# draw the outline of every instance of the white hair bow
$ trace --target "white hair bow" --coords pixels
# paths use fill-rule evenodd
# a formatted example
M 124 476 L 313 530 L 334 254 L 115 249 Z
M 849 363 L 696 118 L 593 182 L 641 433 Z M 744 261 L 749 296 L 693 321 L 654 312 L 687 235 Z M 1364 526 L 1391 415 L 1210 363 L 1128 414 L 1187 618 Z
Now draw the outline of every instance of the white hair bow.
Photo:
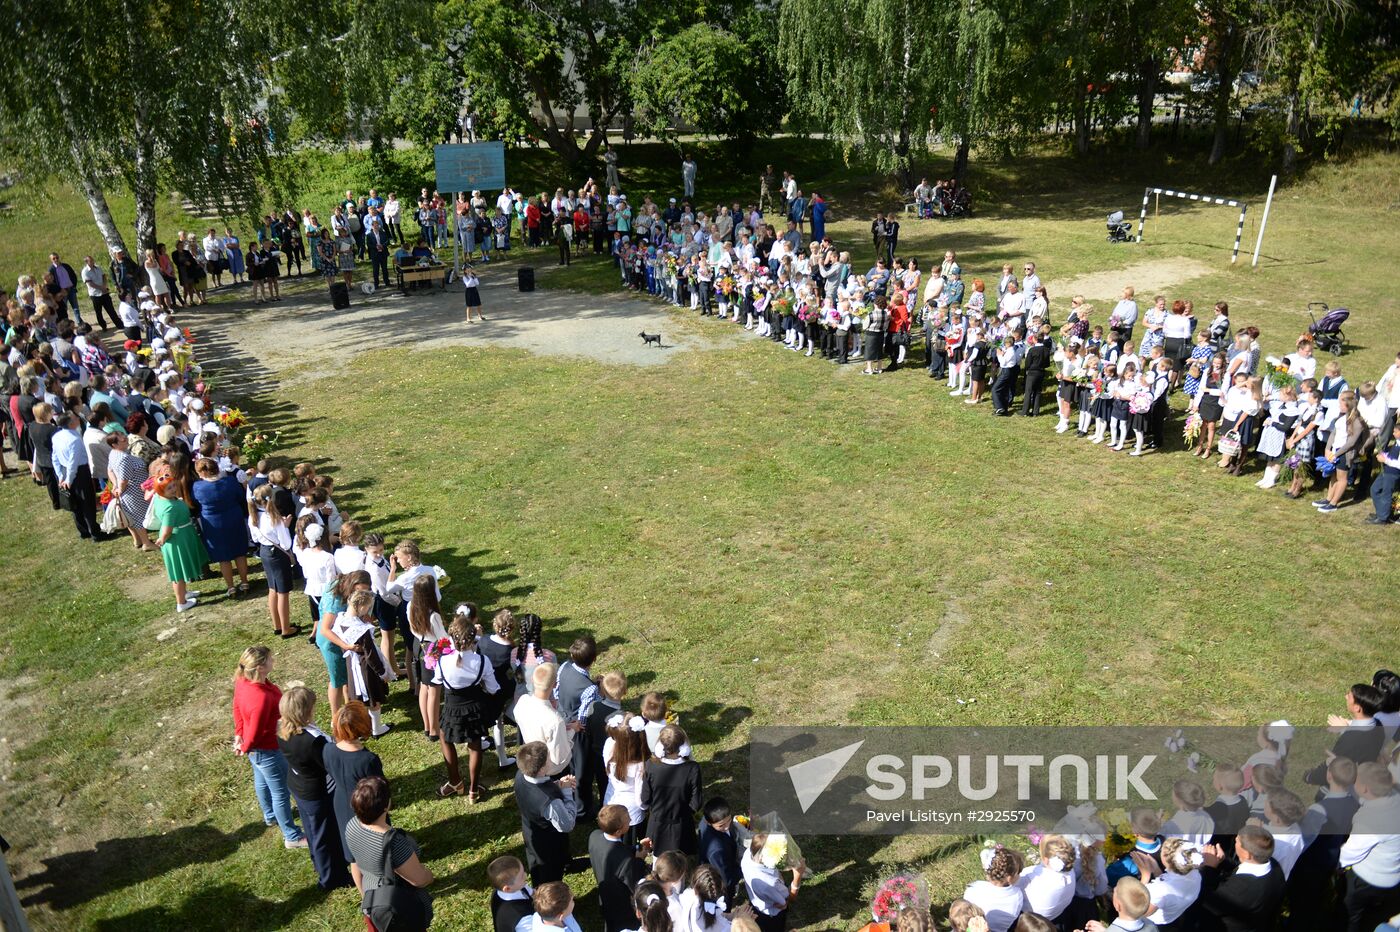
M 1266 731 L 1266 735 L 1269 740 L 1277 744 L 1280 756 L 1286 756 L 1289 744 L 1295 733 L 1294 727 L 1285 720 L 1277 720 L 1269 724 Z
M 728 906 L 725 898 L 722 896 L 713 902 L 706 902 L 702 904 L 703 910 L 710 915 L 716 915 L 727 911 Z
M 1047 867 L 1051 873 L 1063 873 L 1066 868 L 1065 862 L 1060 857 L 1051 857 L 1047 862 Z
M 631 732 L 636 733 L 644 731 L 646 726 L 646 720 L 640 716 L 633 716 L 628 722 L 628 727 Z
M 619 712 L 608 718 L 606 722 L 606 727 L 610 729 L 618 727 L 624 724 L 626 718 L 624 713 Z
M 659 902 L 660 898 L 659 895 L 653 893 L 648 896 L 645 901 L 645 906 L 649 908 L 651 906 Z
M 320 524 L 312 523 L 307 526 L 303 532 L 307 540 L 313 544 L 319 541 L 323 535 L 324 529 Z

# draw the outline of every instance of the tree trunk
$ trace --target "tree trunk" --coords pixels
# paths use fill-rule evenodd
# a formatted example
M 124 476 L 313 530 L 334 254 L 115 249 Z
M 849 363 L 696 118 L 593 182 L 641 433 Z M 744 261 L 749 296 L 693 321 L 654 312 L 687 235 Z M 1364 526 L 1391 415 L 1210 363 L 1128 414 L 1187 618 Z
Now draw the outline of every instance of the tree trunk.
M 118 249 L 128 251 L 119 227 L 111 214 L 103 189 L 92 175 L 85 172 L 79 180 L 79 185 L 88 203 L 98 230 L 107 246 L 110 254 Z
M 1288 177 L 1296 170 L 1298 140 L 1301 127 L 1301 114 L 1299 81 L 1291 81 L 1290 91 L 1287 98 L 1287 112 L 1285 134 L 1282 156 L 1281 173 Z
M 138 111 L 135 127 L 136 144 L 132 183 L 132 188 L 135 205 L 135 226 L 138 250 L 155 249 L 157 241 L 155 206 L 157 194 L 157 185 L 154 149 L 149 132 L 145 127 Z
M 1088 153 L 1090 137 L 1090 103 L 1085 78 L 1081 75 L 1076 83 L 1074 98 L 1072 119 L 1074 127 L 1075 147 L 1076 154 L 1081 156 Z
M 1231 104 L 1233 93 L 1233 66 L 1235 35 L 1234 27 L 1227 24 L 1221 34 L 1217 53 L 1216 72 L 1217 86 L 1213 105 L 1214 137 L 1208 164 L 1215 165 L 1224 157 L 1228 139 Z
M 968 135 L 962 135 L 959 139 L 954 159 L 952 173 L 953 179 L 958 187 L 962 187 L 969 163 L 970 143 Z
M 1151 140 L 1151 129 L 1154 112 L 1156 91 L 1159 83 L 1161 69 L 1156 59 L 1148 55 L 1139 65 L 1138 118 L 1136 148 L 1141 151 L 1150 148 Z

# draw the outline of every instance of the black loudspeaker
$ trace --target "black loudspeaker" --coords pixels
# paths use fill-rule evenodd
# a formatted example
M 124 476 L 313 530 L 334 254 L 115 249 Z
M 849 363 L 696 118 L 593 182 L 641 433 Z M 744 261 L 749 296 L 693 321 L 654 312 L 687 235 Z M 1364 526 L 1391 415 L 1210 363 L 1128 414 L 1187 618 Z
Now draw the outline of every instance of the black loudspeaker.
M 350 307 L 350 296 L 349 287 L 342 281 L 336 281 L 329 284 L 329 289 L 333 307 L 338 310 L 345 309 Z
M 518 270 L 517 276 L 518 278 L 518 290 L 521 292 L 533 292 L 535 287 L 535 282 L 534 269 L 531 267 L 523 267 Z

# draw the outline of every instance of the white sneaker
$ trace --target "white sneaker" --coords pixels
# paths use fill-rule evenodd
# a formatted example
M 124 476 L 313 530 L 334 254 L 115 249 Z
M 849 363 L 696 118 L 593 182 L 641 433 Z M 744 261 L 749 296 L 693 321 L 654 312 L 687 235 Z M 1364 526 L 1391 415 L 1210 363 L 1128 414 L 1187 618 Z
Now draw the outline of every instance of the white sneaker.
M 1138 457 L 1143 455 L 1143 451 L 1140 449 L 1135 449 L 1130 452 L 1130 456 Z
M 1101 444 L 1105 439 L 1101 436 L 1096 436 L 1090 441 L 1094 444 Z
M 1055 432 L 1060 434 L 1065 433 L 1068 429 L 1068 425 L 1062 422 L 1057 425 Z
M 1256 484 L 1259 488 L 1267 490 L 1273 488 L 1277 483 L 1274 481 L 1268 481 L 1267 483 L 1261 480 L 1261 482 Z
M 308 839 L 304 836 L 296 842 L 284 840 L 284 847 L 287 849 L 304 849 L 309 847 Z
M 188 599 L 184 602 L 178 603 L 176 607 L 176 612 L 184 612 L 189 610 L 196 606 L 197 602 L 193 599 Z
M 973 405 L 977 404 L 979 400 L 975 399 L 968 398 L 963 402 L 968 405 Z

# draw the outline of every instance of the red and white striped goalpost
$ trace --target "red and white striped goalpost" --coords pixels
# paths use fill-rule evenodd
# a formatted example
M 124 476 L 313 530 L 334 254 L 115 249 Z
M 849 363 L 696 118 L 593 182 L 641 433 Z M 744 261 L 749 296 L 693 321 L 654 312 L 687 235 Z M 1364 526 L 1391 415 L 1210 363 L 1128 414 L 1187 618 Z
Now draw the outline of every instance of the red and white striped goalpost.
M 1142 202 L 1136 241 L 1141 243 L 1150 199 L 1154 194 L 1210 204 L 1239 208 L 1239 215 L 1230 264 L 1237 262 L 1248 203 L 1231 199 L 1155 187 L 1147 187 Z

